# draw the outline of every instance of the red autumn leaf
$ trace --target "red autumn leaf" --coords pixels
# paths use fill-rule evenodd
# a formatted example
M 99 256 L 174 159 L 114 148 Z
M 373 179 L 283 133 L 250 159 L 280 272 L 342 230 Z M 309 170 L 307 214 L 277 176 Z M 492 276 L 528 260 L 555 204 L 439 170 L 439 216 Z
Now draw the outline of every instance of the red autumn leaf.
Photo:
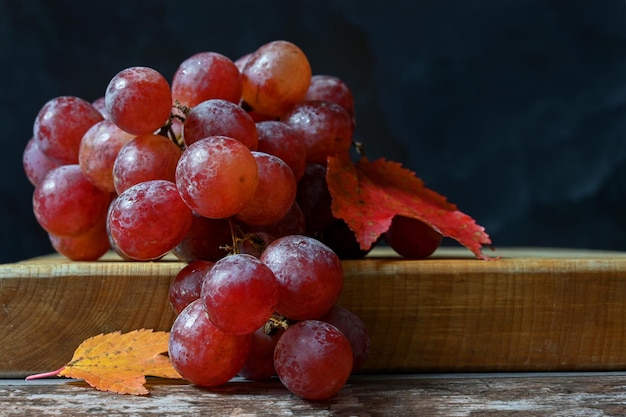
M 327 182 L 332 198 L 332 210 L 335 217 L 343 219 L 354 232 L 362 250 L 368 250 L 389 227 L 394 216 L 400 215 L 421 220 L 444 236 L 454 239 L 474 253 L 479 259 L 494 259 L 482 253 L 482 246 L 492 244 L 483 227 L 478 225 L 472 218 L 458 210 L 456 206 L 434 191 L 427 188 L 422 181 L 413 172 L 402 167 L 401 164 L 380 159 L 371 162 L 363 156 L 354 164 L 348 155 L 336 155 L 328 158 Z

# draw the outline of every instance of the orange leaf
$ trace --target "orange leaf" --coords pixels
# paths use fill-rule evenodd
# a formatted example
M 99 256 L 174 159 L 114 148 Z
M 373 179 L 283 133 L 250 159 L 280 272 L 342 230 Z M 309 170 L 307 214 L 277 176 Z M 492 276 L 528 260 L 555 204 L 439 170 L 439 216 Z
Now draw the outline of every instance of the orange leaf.
M 146 381 L 145 375 L 167 378 L 182 378 L 173 367 L 168 357 L 164 353 L 168 351 L 169 332 L 155 332 L 151 330 L 141 329 L 122 334 L 118 332 L 97 335 L 84 341 L 76 350 L 72 359 L 57 375 L 62 376 L 83 379 L 91 386 L 101 391 L 111 391 L 122 394 L 146 395 L 148 391 L 144 385 Z
M 453 238 L 470 250 L 480 259 L 493 259 L 482 253 L 482 245 L 490 245 L 491 241 L 484 228 L 476 224 L 472 218 L 458 210 L 454 204 L 448 202 L 445 197 L 426 187 L 421 179 L 398 163 L 379 159 L 371 162 L 364 157 L 354 164 L 346 153 L 328 157 L 327 183 L 332 197 L 332 209 L 334 216 L 343 219 L 354 232 L 362 250 L 368 250 L 389 227 L 394 216 L 400 215 L 421 220 L 444 236 Z

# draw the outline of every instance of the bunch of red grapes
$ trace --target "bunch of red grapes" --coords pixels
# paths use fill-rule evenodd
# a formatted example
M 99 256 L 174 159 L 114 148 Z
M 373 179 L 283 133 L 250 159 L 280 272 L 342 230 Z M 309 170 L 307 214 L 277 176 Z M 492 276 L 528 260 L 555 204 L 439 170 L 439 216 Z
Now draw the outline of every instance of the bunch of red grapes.
M 221 386 L 237 374 L 250 379 L 262 379 L 277 375 L 288 389 L 304 398 L 317 399 L 332 397 L 367 357 L 370 342 L 361 319 L 336 303 L 343 285 L 342 259 L 365 256 L 345 222 L 333 216 L 326 178 L 326 157 L 351 151 L 355 123 L 353 94 L 346 84 L 336 76 L 313 75 L 306 55 L 295 44 L 285 41 L 273 41 L 234 61 L 216 52 L 200 52 L 182 62 L 169 83 L 163 75 L 149 67 L 133 67 L 122 70 L 111 79 L 103 96 L 92 103 L 71 95 L 53 98 L 42 107 L 35 120 L 33 136 L 23 152 L 23 167 L 34 187 L 33 210 L 38 223 L 48 232 L 53 249 L 72 260 L 97 260 L 111 249 L 128 261 L 155 261 L 170 253 L 188 264 L 171 284 L 170 299 L 177 316 L 172 328 L 169 352 L 172 363 L 185 379 L 202 386 Z M 439 244 L 441 236 L 413 219 L 397 217 L 384 238 L 401 254 L 411 257 L 427 257 Z M 407 244 L 406 231 L 412 236 L 420 226 L 430 238 L 430 245 Z

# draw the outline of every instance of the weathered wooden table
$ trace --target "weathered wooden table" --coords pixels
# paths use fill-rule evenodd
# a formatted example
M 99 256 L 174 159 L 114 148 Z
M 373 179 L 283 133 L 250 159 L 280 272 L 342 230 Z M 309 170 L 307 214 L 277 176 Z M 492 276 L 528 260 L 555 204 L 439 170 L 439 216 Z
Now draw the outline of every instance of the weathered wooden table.
M 626 372 L 607 373 L 540 373 L 384 375 L 362 375 L 353 377 L 338 395 L 329 400 L 316 402 L 303 400 L 290 394 L 278 381 L 260 382 L 234 380 L 221 388 L 206 390 L 175 380 L 154 379 L 148 385 L 152 391 L 149 396 L 138 397 L 97 391 L 80 382 L 62 379 L 28 381 L 11 379 L 0 380 L 0 415 L 5 416 L 277 416 L 520 416 L 626 416 Z

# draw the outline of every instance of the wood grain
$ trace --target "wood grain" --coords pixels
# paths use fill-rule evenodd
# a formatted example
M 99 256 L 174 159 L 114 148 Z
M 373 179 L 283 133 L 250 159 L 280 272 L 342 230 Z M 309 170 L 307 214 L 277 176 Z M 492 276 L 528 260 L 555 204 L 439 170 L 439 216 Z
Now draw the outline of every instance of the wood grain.
M 439 250 L 433 258 L 422 261 L 401 260 L 386 252 L 376 252 L 368 259 L 344 262 L 346 280 L 340 303 L 354 311 L 365 321 L 372 338 L 370 357 L 362 369 L 363 373 L 398 372 L 579 371 L 624 370 L 626 365 L 626 253 L 545 249 L 519 249 L 497 250 L 503 259 L 495 261 L 479 261 L 464 249 L 451 248 Z M 75 348 L 85 339 L 99 333 L 147 328 L 167 331 L 174 317 L 167 300 L 169 284 L 183 264 L 170 259 L 160 262 L 129 263 L 108 256 L 104 261 L 84 263 L 70 262 L 58 256 L 51 256 L 0 266 L 0 378 L 16 377 L 56 369 L 69 361 Z
M 217 389 L 201 389 L 183 382 L 164 380 L 152 380 L 148 385 L 151 391 L 150 396 L 138 397 L 97 391 L 78 381 L 56 380 L 32 381 L 0 380 L 0 409 L 3 416 L 49 416 L 53 415 L 90 416 L 238 416 L 413 416 L 453 417 L 503 415 L 547 417 L 566 416 L 626 416 L 626 388 L 623 374 L 529 374 L 518 375 L 487 375 L 481 374 L 459 375 L 363 376 L 353 377 L 337 395 L 329 400 L 312 402 L 293 396 L 276 380 L 265 382 L 253 382 L 234 380 Z

